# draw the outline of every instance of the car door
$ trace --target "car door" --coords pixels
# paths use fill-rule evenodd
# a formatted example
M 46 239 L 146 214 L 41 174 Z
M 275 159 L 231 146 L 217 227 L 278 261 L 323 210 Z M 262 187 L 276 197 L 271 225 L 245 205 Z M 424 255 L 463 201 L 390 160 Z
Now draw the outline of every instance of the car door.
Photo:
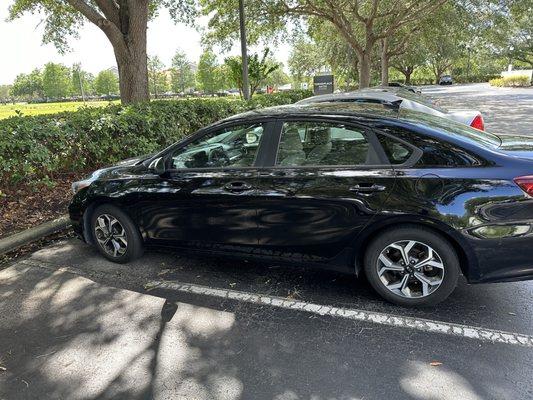
M 278 121 L 279 147 L 274 161 L 260 171 L 257 186 L 260 197 L 257 202 L 259 244 L 262 250 L 277 255 L 308 259 L 320 262 L 336 256 L 349 246 L 358 234 L 381 210 L 395 183 L 394 173 L 372 130 L 358 124 L 316 119 L 288 119 Z
M 258 171 L 255 165 L 257 161 L 261 144 L 273 126 L 273 122 L 251 122 L 234 124 L 212 129 L 172 149 L 165 155 L 167 168 L 166 172 L 143 183 L 139 221 L 147 240 L 153 243 L 218 248 L 229 245 L 255 246 L 257 244 L 256 225 L 255 187 L 257 182 Z

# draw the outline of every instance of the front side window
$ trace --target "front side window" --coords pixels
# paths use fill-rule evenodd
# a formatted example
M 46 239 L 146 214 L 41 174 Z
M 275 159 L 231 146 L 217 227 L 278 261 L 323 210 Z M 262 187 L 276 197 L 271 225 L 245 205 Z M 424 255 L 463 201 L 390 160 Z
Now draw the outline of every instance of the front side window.
M 172 165 L 173 169 L 202 168 L 241 167 L 248 167 L 253 166 L 264 130 L 263 124 L 232 126 L 219 131 L 214 132 L 200 138 L 179 149 L 175 150 L 172 156 Z
M 371 154 L 369 143 L 363 130 L 342 124 L 325 122 L 305 122 L 284 122 L 276 163 L 279 166 L 310 166 L 363 165 L 369 163 L 369 154 Z

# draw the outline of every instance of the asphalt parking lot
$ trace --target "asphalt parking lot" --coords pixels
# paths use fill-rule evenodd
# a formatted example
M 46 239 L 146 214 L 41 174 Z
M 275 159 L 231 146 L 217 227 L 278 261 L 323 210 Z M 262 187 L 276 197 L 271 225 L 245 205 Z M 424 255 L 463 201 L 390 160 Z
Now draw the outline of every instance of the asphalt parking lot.
M 304 265 L 294 268 L 178 253 L 150 251 L 141 259 L 127 266 L 109 263 L 88 246 L 74 239 L 65 239 L 0 269 L 0 399 L 325 399 L 421 399 L 507 399 L 533 399 L 533 282 L 468 286 L 463 281 L 447 301 L 433 308 L 408 309 L 388 304 L 373 293 L 364 279 L 324 271 L 308 270 Z M 533 134 L 533 89 L 493 89 L 485 85 L 458 86 L 424 88 L 424 92 L 447 106 L 476 108 L 484 113 L 488 131 Z
M 487 131 L 498 133 L 533 135 L 533 88 L 493 88 L 487 83 L 478 84 L 445 86 L 429 86 L 421 88 L 424 94 L 436 100 L 438 104 L 450 109 L 476 109 L 483 114 Z

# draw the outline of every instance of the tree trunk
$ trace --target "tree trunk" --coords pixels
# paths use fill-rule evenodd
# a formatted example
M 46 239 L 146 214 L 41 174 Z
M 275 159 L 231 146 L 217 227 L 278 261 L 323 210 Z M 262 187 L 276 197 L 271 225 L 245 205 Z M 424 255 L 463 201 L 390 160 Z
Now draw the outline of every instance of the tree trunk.
M 147 0 L 142 0 L 135 2 L 125 0 L 121 0 L 119 14 L 121 35 L 108 35 L 113 46 L 119 74 L 119 84 L 122 104 L 128 104 L 150 100 L 147 58 L 147 33 L 148 11 L 148 4 Z
M 371 74 L 371 63 L 369 54 L 366 52 L 358 55 L 359 65 L 359 89 L 367 88 L 370 86 Z
M 435 79 L 435 84 L 438 84 L 439 82 L 440 77 L 441 77 L 445 70 L 444 68 L 438 68 L 438 67 L 434 69 L 435 76 L 436 80 Z
M 388 38 L 383 38 L 381 42 L 381 85 L 384 86 L 388 86 L 389 82 L 389 66 L 388 43 Z
M 411 83 L 411 76 L 413 71 L 411 69 L 407 69 L 404 73 L 405 79 L 405 83 L 406 85 L 410 85 Z
M 128 54 L 118 54 L 115 52 L 116 59 L 118 67 L 120 88 L 121 100 L 123 104 L 128 104 L 145 101 L 149 101 L 149 95 L 148 76 L 146 55 L 135 56 Z
M 411 76 L 414 71 L 415 67 L 413 66 L 403 66 L 405 67 L 397 68 L 405 77 L 405 84 L 410 85 L 411 83 Z

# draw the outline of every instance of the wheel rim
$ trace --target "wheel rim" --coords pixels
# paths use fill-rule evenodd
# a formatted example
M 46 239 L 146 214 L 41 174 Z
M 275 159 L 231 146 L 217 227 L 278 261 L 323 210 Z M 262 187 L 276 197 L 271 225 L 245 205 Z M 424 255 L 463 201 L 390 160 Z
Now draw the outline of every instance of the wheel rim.
M 119 257 L 125 254 L 128 246 L 126 231 L 119 221 L 113 216 L 106 214 L 102 214 L 97 217 L 94 230 L 96 238 L 101 248 L 109 255 L 115 257 Z
M 422 242 L 409 240 L 395 242 L 389 245 L 380 253 L 377 263 L 377 270 L 379 278 L 385 287 L 394 294 L 406 298 L 420 298 L 429 296 L 439 288 L 443 281 L 444 277 L 445 267 L 441 257 L 432 247 Z

